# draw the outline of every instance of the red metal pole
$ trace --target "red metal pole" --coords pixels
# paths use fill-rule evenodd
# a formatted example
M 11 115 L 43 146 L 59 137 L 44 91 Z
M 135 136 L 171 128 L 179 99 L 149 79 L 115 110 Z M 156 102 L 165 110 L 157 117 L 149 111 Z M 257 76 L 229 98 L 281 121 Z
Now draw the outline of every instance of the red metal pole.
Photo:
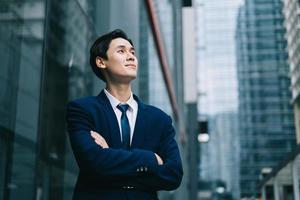
M 158 21 L 156 17 L 154 5 L 152 0 L 145 0 L 148 14 L 155 43 L 158 54 L 159 59 L 161 68 L 163 75 L 164 81 L 166 85 L 169 97 L 174 115 L 175 119 L 178 120 L 179 115 L 178 114 L 178 108 L 174 89 L 170 73 L 169 66 L 164 48 L 164 46 L 162 42 L 162 38 Z

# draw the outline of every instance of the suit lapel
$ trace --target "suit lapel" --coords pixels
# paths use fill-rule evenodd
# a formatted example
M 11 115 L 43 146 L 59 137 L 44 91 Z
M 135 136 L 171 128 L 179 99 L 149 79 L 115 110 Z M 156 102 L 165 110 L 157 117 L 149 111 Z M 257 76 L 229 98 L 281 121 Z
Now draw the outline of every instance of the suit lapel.
M 109 127 L 111 139 L 111 144 L 113 148 L 122 148 L 122 145 L 121 140 L 119 127 L 117 119 L 113 109 L 110 103 L 103 90 L 102 90 L 98 96 L 97 96 L 101 104 L 104 111 L 105 116 L 106 116 Z
M 131 147 L 132 148 L 140 147 L 144 139 L 145 135 L 146 119 L 145 114 L 146 116 L 146 108 L 144 104 L 134 95 L 134 99 L 137 101 L 138 105 L 138 110 L 137 117 L 134 129 L 133 136 L 132 140 Z

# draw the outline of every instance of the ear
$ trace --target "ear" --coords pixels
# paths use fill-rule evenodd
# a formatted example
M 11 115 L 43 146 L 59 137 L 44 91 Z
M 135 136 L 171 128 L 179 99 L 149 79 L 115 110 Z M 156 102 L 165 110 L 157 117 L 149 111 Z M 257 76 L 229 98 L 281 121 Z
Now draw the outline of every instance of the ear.
M 96 63 L 97 67 L 101 68 L 102 69 L 106 68 L 106 66 L 104 62 L 103 58 L 102 58 L 98 56 L 96 58 Z

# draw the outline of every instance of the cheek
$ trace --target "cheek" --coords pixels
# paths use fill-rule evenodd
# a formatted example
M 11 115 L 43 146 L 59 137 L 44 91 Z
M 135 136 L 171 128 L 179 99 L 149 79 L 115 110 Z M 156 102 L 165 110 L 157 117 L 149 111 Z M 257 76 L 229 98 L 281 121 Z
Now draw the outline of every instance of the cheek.
M 116 57 L 115 58 L 115 62 L 114 60 L 115 63 L 124 64 L 126 61 L 126 57 L 124 56 L 118 56 Z
M 139 65 L 138 61 L 138 60 L 139 59 L 135 58 L 135 63 L 138 68 L 138 63 Z
M 111 62 L 115 63 L 122 62 L 125 60 L 126 60 L 126 59 L 125 55 L 120 54 L 116 53 L 114 54 L 109 58 Z
M 122 60 L 123 59 L 113 59 L 115 60 L 111 60 L 111 67 L 116 70 L 117 70 L 121 68 L 122 68 L 122 67 L 124 63 Z

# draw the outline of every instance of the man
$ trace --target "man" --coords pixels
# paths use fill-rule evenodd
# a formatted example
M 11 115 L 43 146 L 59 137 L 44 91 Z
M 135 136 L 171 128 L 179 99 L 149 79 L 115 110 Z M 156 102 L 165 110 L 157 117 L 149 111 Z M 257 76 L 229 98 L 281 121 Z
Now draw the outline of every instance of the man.
M 106 88 L 97 96 L 78 99 L 69 103 L 67 107 L 67 117 L 68 129 L 71 145 L 80 170 L 74 193 L 73 199 L 121 200 L 125 199 L 138 200 L 148 200 L 157 199 L 157 190 L 174 190 L 180 185 L 183 173 L 180 156 L 177 144 L 174 138 L 175 134 L 171 119 L 167 114 L 155 107 L 143 103 L 131 92 L 131 81 L 135 79 L 137 75 L 138 63 L 132 42 L 123 31 L 117 29 L 98 38 L 91 47 L 90 54 L 90 63 L 95 74 L 106 83 Z

